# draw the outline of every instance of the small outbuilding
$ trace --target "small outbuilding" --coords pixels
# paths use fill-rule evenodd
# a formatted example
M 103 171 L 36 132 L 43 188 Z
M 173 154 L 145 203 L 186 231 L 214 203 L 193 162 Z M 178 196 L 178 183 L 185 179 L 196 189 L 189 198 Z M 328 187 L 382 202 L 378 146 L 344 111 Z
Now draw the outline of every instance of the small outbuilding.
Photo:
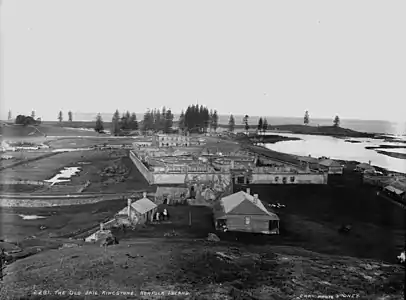
M 143 192 L 143 198 L 138 200 L 134 202 L 130 199 L 128 199 L 127 207 L 124 208 L 116 214 L 116 220 L 120 223 L 128 223 L 132 225 L 143 224 L 149 221 L 153 221 L 153 215 L 157 212 L 158 208 L 154 202 L 147 198 L 147 193 Z
M 399 180 L 394 180 L 394 181 L 384 187 L 383 190 L 388 196 L 390 196 L 395 199 L 398 200 L 406 201 L 406 183 Z
M 330 159 L 324 159 L 319 162 L 320 169 L 327 172 L 329 174 L 343 174 L 343 167 L 341 164 L 334 160 Z
M 279 234 L 279 217 L 274 213 L 268 210 L 263 204 L 256 193 L 253 196 L 243 191 L 241 191 L 225 197 L 220 200 L 214 205 L 213 209 L 215 226 L 217 230 L 228 231 L 251 232 L 269 234 Z
M 357 165 L 355 170 L 363 173 L 373 173 L 375 172 L 375 168 L 369 164 L 365 163 L 361 163 Z

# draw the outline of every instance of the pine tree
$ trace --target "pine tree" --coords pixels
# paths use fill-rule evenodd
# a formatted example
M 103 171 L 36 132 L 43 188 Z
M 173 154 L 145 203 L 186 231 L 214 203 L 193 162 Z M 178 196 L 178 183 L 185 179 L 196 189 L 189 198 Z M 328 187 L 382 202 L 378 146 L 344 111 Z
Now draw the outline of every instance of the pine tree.
M 131 116 L 129 111 L 125 112 L 127 113 L 123 113 L 120 121 L 120 125 L 119 126 L 121 130 L 126 130 L 130 129 L 130 124 L 129 126 Z
M 179 118 L 179 126 L 178 124 L 179 130 L 180 128 L 183 132 L 185 128 L 185 114 L 184 110 L 182 110 Z
M 167 119 L 166 121 L 167 114 L 167 110 L 165 106 L 162 109 L 162 110 L 160 118 L 161 118 L 160 125 L 160 130 L 161 130 L 165 133 L 167 133 L 168 129 L 167 128 Z
M 262 125 L 263 131 L 264 132 L 266 132 L 268 128 L 268 122 L 266 118 L 264 118 L 263 123 L 263 127 Z
M 143 120 L 143 129 L 144 133 L 148 133 L 146 132 L 153 129 L 154 122 L 153 115 L 153 114 L 152 110 L 148 109 L 144 115 Z
M 170 108 L 166 112 L 165 118 L 165 122 L 164 133 L 170 133 L 172 131 L 173 121 L 174 116 L 173 115 Z
M 212 118 L 212 128 L 216 133 L 216 131 L 218 127 L 218 115 L 216 110 L 214 110 Z
M 95 131 L 99 133 L 104 131 L 104 126 L 101 114 L 99 112 L 96 118 Z
M 130 117 L 129 120 L 129 128 L 132 130 L 138 130 L 138 124 L 136 114 L 133 112 Z
M 249 116 L 247 115 L 245 115 L 243 119 L 243 124 L 245 125 L 245 129 L 247 133 L 249 129 L 248 119 L 249 121 Z
M 309 112 L 307 111 L 305 111 L 304 122 L 305 125 L 308 125 L 310 123 L 310 119 Z
M 61 124 L 63 120 L 63 112 L 61 111 L 59 111 L 58 115 L 58 119 Z
M 35 110 L 32 110 L 31 115 L 32 118 L 35 119 Z
M 118 110 L 117 109 L 113 115 L 112 120 L 112 124 L 111 133 L 112 135 L 117 136 L 120 132 L 120 114 Z
M 8 120 L 11 120 L 12 118 L 12 113 L 10 109 L 8 112 Z
M 258 122 L 258 127 L 257 125 L 258 132 L 261 132 L 263 129 L 263 120 L 261 116 Z
M 339 127 L 340 125 L 340 119 L 338 115 L 336 115 L 333 121 L 334 128 L 335 127 Z
M 68 115 L 69 122 L 72 122 L 73 120 L 73 115 L 71 110 L 70 112 L 69 110 Z
M 229 129 L 230 132 L 234 132 L 235 124 L 235 120 L 232 114 L 230 116 L 228 125 Z

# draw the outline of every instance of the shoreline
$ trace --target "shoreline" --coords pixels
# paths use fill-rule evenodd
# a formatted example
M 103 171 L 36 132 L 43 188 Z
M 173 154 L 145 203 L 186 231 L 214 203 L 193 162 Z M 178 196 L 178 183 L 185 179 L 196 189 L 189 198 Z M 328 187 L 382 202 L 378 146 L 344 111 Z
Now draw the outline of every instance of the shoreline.
M 260 147 L 263 151 L 264 150 L 271 155 L 276 153 L 295 161 L 299 164 L 301 164 L 297 157 L 306 157 L 304 156 L 291 154 L 283 152 L 281 152 L 269 149 L 262 145 L 251 142 L 250 146 L 256 147 Z M 387 176 L 393 175 L 402 176 L 406 175 L 406 170 L 404 173 L 390 170 L 385 168 L 374 165 L 372 165 L 376 170 L 377 171 L 381 172 Z M 332 158 L 333 160 L 343 164 L 347 169 L 349 165 L 354 167 L 362 162 L 357 161 L 349 160 L 336 159 Z M 383 153 L 381 154 L 387 154 L 387 152 Z M 405 155 L 404 153 L 405 157 L 404 159 L 406 159 L 406 153 Z M 252 151 L 255 152 L 254 148 Z M 400 153 L 396 153 L 394 154 L 398 154 Z M 244 147 L 243 143 L 242 146 Z M 274 142 L 275 143 L 279 141 Z

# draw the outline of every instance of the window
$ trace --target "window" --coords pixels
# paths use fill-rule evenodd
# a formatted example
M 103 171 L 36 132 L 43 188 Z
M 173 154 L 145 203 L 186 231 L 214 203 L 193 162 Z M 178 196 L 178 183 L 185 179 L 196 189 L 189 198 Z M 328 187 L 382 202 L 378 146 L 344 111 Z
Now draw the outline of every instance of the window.
M 290 178 L 290 182 L 292 182 L 292 184 L 295 180 L 295 177 L 293 176 L 291 177 Z
M 245 223 L 245 225 L 249 225 L 250 223 L 250 217 L 245 217 L 245 221 L 244 219 Z
M 278 182 L 279 181 L 279 177 L 277 175 L 275 178 L 275 182 Z
M 287 182 L 287 178 L 285 177 L 284 176 L 282 180 L 284 184 L 285 183 Z

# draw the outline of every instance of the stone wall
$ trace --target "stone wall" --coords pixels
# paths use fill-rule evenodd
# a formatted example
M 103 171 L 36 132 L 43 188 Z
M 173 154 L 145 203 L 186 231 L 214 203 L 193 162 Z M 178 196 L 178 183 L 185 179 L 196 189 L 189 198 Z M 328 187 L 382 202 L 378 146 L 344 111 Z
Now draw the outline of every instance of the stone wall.
M 153 174 L 154 178 L 154 184 L 183 184 L 189 181 L 211 182 L 215 182 L 219 181 L 219 175 L 221 178 L 220 180 L 225 180 L 229 182 L 231 181 L 231 174 L 227 173 L 208 173 L 204 172 L 205 173 L 159 173 Z
M 49 183 L 46 183 L 42 181 L 24 180 L 0 180 L 0 184 L 5 185 L 31 185 L 42 186 L 49 185 Z
M 154 176 L 146 167 L 135 154 L 133 151 L 129 151 L 129 156 L 132 161 L 137 168 L 147 181 L 150 184 L 154 184 Z
M 275 174 L 267 174 L 253 173 L 252 178 L 250 183 L 255 184 L 327 184 L 328 175 L 323 173 L 319 174 L 293 174 L 295 173 L 289 174 L 285 173 Z M 283 178 L 287 178 L 284 183 Z

